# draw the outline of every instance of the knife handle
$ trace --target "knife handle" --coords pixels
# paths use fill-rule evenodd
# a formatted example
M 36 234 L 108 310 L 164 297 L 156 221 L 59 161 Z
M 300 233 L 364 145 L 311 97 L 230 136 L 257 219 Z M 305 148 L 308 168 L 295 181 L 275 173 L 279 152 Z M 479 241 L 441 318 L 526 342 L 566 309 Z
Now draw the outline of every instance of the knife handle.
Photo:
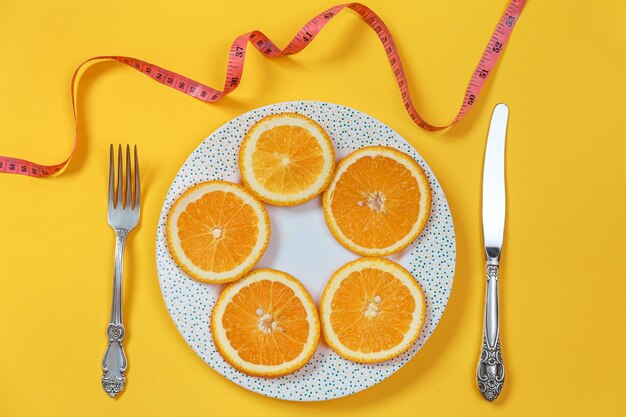
M 477 370 L 477 381 L 479 390 L 485 399 L 492 402 L 499 395 L 504 383 L 505 374 L 500 345 L 498 301 L 498 290 L 499 260 L 487 260 L 486 273 L 487 282 L 485 312 L 482 348 Z

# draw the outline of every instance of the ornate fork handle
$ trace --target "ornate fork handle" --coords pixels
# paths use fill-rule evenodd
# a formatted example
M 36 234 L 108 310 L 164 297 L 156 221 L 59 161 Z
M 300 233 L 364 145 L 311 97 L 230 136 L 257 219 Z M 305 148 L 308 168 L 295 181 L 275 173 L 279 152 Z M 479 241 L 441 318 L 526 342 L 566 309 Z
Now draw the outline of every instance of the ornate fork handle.
M 103 376 L 102 377 L 102 384 L 105 391 L 112 397 L 118 394 L 125 386 L 125 371 L 127 367 L 127 359 L 122 344 L 125 334 L 122 316 L 122 278 L 124 251 L 126 239 L 128 231 L 116 229 L 116 243 L 114 273 L 114 280 L 111 319 L 107 329 L 108 345 L 102 361 Z
M 484 398 L 490 401 L 494 400 L 500 393 L 504 383 L 505 375 L 500 345 L 499 328 L 498 295 L 498 286 L 499 264 L 499 260 L 488 260 L 486 269 L 487 275 L 487 282 L 485 314 L 482 349 L 477 371 L 477 380 L 478 386 Z

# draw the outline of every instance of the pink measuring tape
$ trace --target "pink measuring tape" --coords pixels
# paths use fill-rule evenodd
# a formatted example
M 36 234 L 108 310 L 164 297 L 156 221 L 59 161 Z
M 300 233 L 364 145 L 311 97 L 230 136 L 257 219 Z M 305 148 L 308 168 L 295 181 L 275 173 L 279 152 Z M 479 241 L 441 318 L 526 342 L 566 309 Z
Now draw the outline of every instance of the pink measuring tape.
M 230 47 L 225 85 L 221 91 L 160 67 L 135 58 L 119 56 L 100 56 L 91 58 L 81 63 L 72 76 L 71 83 L 72 108 L 76 130 L 74 145 L 70 156 L 63 162 L 53 165 L 43 165 L 22 159 L 0 156 L 0 173 L 9 173 L 37 177 L 46 177 L 57 173 L 67 165 L 78 143 L 77 113 L 75 98 L 75 86 L 78 73 L 83 66 L 92 61 L 112 59 L 127 65 L 139 71 L 156 81 L 202 101 L 213 103 L 235 90 L 241 81 L 248 42 L 265 56 L 271 58 L 296 54 L 303 50 L 332 18 L 345 8 L 353 10 L 375 31 L 385 50 L 396 79 L 406 111 L 414 122 L 420 127 L 429 131 L 442 130 L 458 122 L 467 115 L 478 96 L 487 78 L 491 73 L 507 42 L 527 0 L 510 0 L 508 7 L 499 21 L 473 74 L 466 90 L 463 102 L 456 116 L 450 124 L 443 126 L 435 126 L 426 122 L 418 113 L 411 99 L 408 83 L 398 51 L 391 34 L 384 22 L 371 9 L 359 3 L 352 3 L 334 6 L 310 20 L 296 35 L 285 48 L 280 49 L 262 32 L 255 30 L 237 37 Z

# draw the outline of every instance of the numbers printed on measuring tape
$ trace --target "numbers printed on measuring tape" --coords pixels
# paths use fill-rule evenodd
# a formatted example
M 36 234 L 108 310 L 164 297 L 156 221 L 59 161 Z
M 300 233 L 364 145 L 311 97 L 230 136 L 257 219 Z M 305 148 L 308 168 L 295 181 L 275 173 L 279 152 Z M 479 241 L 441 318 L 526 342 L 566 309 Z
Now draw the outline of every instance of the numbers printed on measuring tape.
M 234 90 L 241 82 L 247 42 L 254 46 L 259 52 L 268 57 L 274 57 L 294 55 L 305 49 L 328 22 L 344 9 L 350 9 L 357 13 L 361 18 L 376 34 L 384 48 L 401 93 L 403 105 L 412 121 L 423 130 L 434 131 L 444 129 L 458 122 L 465 117 L 477 99 L 486 79 L 493 69 L 524 7 L 526 0 L 510 0 L 508 5 L 489 41 L 478 66 L 474 71 L 465 93 L 463 103 L 452 122 L 443 126 L 436 126 L 428 123 L 419 115 L 412 102 L 408 83 L 398 51 L 390 31 L 380 17 L 365 5 L 358 3 L 352 3 L 335 6 L 314 17 L 299 31 L 284 49 L 279 49 L 264 35 L 257 30 L 237 37 L 233 43 L 229 54 L 228 69 L 223 92 L 160 67 L 135 58 L 119 56 L 100 56 L 91 58 L 80 64 L 73 74 L 71 82 L 72 110 L 75 122 L 75 133 L 74 146 L 70 155 L 65 161 L 54 165 L 42 165 L 16 158 L 0 156 L 0 172 L 20 174 L 36 177 L 46 177 L 57 173 L 67 165 L 76 148 L 78 141 L 78 135 L 75 86 L 79 72 L 86 64 L 96 60 L 112 59 L 122 63 L 169 87 L 205 102 L 216 102 Z

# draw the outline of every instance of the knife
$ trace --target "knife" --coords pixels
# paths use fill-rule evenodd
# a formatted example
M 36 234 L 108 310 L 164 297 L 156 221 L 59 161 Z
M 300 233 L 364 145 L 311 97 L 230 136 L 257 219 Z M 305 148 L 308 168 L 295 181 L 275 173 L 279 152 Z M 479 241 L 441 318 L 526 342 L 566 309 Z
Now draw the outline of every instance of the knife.
M 505 199 L 505 144 L 508 115 L 508 107 L 503 103 L 496 105 L 493 112 L 488 135 L 485 156 L 483 175 L 482 208 L 482 217 L 483 235 L 486 257 L 486 294 L 482 349 L 477 369 L 477 381 L 479 390 L 486 400 L 493 401 L 500 393 L 504 383 L 505 375 L 501 352 L 499 327 L 498 294 L 499 265 L 502 248 L 504 233 L 506 204 Z

